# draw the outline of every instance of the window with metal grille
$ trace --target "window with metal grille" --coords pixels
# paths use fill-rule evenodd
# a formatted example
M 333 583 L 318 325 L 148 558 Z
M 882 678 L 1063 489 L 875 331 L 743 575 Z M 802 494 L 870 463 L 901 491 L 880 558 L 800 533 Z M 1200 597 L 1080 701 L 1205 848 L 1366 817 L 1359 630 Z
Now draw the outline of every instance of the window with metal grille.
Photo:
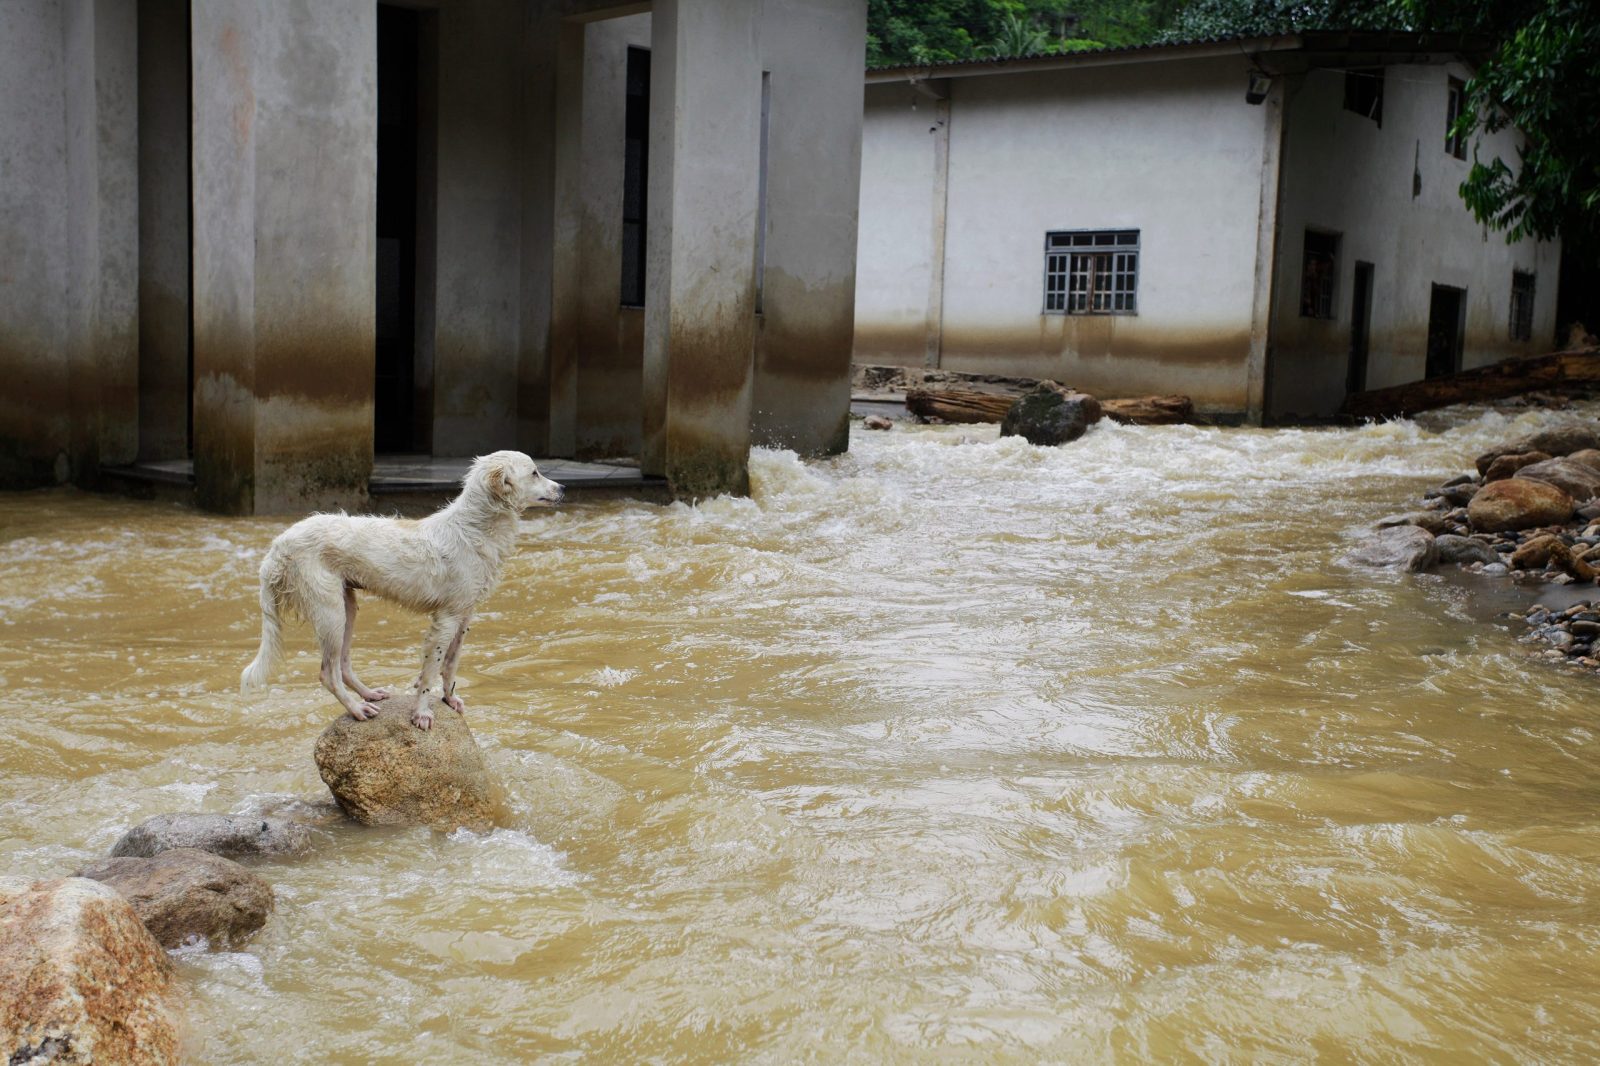
M 1535 287 L 1535 274 L 1513 270 L 1511 292 L 1510 325 L 1511 339 L 1519 341 L 1531 340 L 1533 333 L 1533 318 Z
M 1384 91 L 1384 68 L 1353 69 L 1345 71 L 1343 108 L 1373 120 L 1381 128 Z
M 1044 309 L 1046 313 L 1085 314 L 1136 314 L 1139 249 L 1139 230 L 1126 231 L 1063 231 L 1047 233 L 1045 243 L 1045 278 Z
M 645 277 L 649 126 L 650 92 L 650 51 L 631 47 L 627 51 L 625 108 L 624 119 L 625 144 L 624 148 L 621 305 L 631 307 L 643 307 L 645 299 Z
M 1451 77 L 1448 82 L 1446 137 L 1446 147 L 1449 154 L 1458 159 L 1466 160 L 1466 137 L 1455 129 L 1456 124 L 1465 109 L 1465 84 L 1462 80 Z
M 1334 318 L 1334 286 L 1337 270 L 1338 235 L 1310 230 L 1305 230 L 1304 238 L 1301 307 L 1301 316 L 1329 319 Z

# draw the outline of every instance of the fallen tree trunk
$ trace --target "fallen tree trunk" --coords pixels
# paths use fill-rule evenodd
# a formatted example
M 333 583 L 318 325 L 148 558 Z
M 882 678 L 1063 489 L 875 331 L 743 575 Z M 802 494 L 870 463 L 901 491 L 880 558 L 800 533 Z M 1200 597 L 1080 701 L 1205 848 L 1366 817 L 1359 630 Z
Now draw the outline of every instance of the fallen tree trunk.
M 953 423 L 1000 423 L 1021 394 L 995 393 L 969 389 L 944 388 L 938 389 L 913 388 L 906 392 L 906 407 L 909 412 L 921 418 L 936 418 Z
M 1113 421 L 1126 424 L 1153 425 L 1182 424 L 1193 420 L 1193 402 L 1189 397 L 1180 395 L 1168 395 L 1133 398 L 1102 400 L 1101 406 L 1105 416 Z
M 1400 417 L 1453 404 L 1490 401 L 1529 392 L 1572 385 L 1600 383 L 1600 349 L 1590 348 L 1512 359 L 1451 375 L 1353 394 L 1347 398 L 1341 410 L 1344 414 L 1360 418 Z

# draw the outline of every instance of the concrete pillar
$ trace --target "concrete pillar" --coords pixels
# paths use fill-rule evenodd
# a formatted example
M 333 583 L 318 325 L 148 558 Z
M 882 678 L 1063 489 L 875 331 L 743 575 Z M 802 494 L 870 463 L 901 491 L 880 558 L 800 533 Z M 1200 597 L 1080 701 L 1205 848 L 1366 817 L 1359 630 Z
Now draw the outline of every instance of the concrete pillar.
M 138 0 L 138 274 L 139 458 L 146 460 L 182 459 L 188 455 L 190 285 L 189 170 L 189 5 L 187 0 Z
M 642 458 L 646 472 L 665 474 L 675 494 L 690 499 L 722 493 L 747 493 L 753 368 L 761 90 L 760 5 L 744 0 L 658 0 L 652 10 L 652 130 L 645 341 L 645 440 Z
M 7 385 L 0 389 L 0 488 L 19 488 L 66 481 L 70 474 L 70 436 L 67 354 L 68 318 L 64 311 L 68 279 L 67 246 L 68 209 L 65 116 L 65 47 L 61 6 L 49 0 L 0 3 L 0 175 L 0 293 L 0 373 Z
M 518 0 L 476 0 L 472 3 L 444 5 L 438 12 L 436 200 L 433 325 L 433 452 L 441 456 L 469 456 L 514 446 L 518 438 L 518 357 L 520 324 L 522 199 L 520 174 L 523 44 L 527 30 L 526 5 Z
M 274 513 L 361 506 L 372 465 L 375 312 L 376 6 L 363 0 L 209 0 L 192 8 L 193 101 L 195 448 L 197 495 L 203 506 L 230 513 Z
M 760 329 L 756 352 L 752 430 L 755 444 L 791 448 L 804 455 L 837 454 L 848 446 L 862 122 L 861 53 L 865 38 L 865 6 L 857 0 L 763 0 L 762 65 L 769 73 L 767 200 Z

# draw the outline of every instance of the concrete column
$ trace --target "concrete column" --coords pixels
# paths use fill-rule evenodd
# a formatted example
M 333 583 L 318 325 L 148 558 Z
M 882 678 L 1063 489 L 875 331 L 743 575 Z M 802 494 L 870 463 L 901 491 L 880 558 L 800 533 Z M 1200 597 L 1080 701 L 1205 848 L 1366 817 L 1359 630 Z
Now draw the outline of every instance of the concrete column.
M 477 0 L 469 4 L 447 4 L 438 11 L 437 123 L 433 332 L 433 452 L 441 456 L 469 456 L 514 446 L 518 439 L 518 355 L 521 331 L 523 194 L 520 175 L 524 42 L 528 29 L 526 5 L 518 0 Z M 418 242 L 420 259 L 427 242 Z
M 190 288 L 189 171 L 189 5 L 187 0 L 138 0 L 138 187 L 139 457 L 148 461 L 187 457 L 188 448 Z
M 768 123 L 767 216 L 761 331 L 756 354 L 752 432 L 755 444 L 791 448 L 804 455 L 836 454 L 847 449 L 853 338 L 863 96 L 857 73 L 865 38 L 865 6 L 856 0 L 762 0 L 761 62 L 770 75 L 770 113 Z M 942 294 L 942 236 L 934 259 L 938 288 L 930 305 Z M 944 138 L 948 138 L 948 101 L 935 110 Z M 942 191 L 935 189 L 936 210 L 942 212 Z
M 47 0 L 0 3 L 0 175 L 0 308 L 0 373 L 7 385 L 0 389 L 0 488 L 21 488 L 64 481 L 71 475 L 67 343 L 69 321 L 64 309 L 68 280 L 67 241 L 68 215 L 65 113 L 65 45 L 61 5 Z
M 1274 77 L 1268 97 L 1261 105 L 1263 122 L 1262 155 L 1250 342 L 1246 365 L 1246 422 L 1260 426 L 1264 420 L 1273 340 L 1274 279 L 1278 274 L 1279 214 L 1282 197 L 1282 168 L 1287 98 L 1284 75 Z
M 658 0 L 652 10 L 652 125 L 645 347 L 645 470 L 665 473 L 676 495 L 692 499 L 723 493 L 747 493 L 752 392 L 761 89 L 760 40 L 761 7 L 746 0 Z
M 195 433 L 197 495 L 204 506 L 229 513 L 274 513 L 362 506 L 372 462 L 375 259 L 376 75 L 376 7 L 363 0 L 209 0 L 192 8 L 194 112 L 193 117 Z

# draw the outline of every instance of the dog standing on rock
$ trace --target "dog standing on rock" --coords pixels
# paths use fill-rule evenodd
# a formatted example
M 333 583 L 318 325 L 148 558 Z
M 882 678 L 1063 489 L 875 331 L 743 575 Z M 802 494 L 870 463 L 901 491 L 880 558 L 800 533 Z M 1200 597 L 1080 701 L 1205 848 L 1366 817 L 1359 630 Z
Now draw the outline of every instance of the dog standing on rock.
M 542 476 L 531 458 L 517 451 L 501 451 L 475 459 L 465 477 L 461 493 L 443 509 L 420 521 L 339 514 L 316 514 L 297 523 L 274 539 L 261 565 L 262 640 L 257 656 L 241 673 L 241 692 L 264 689 L 282 655 L 281 617 L 285 609 L 310 621 L 321 647 L 321 682 L 355 720 L 367 720 L 379 713 L 374 704 L 389 697 L 389 691 L 365 687 L 354 675 L 350 657 L 357 609 L 355 591 L 364 590 L 433 618 L 423 645 L 413 724 L 426 731 L 433 722 L 430 699 L 434 683 L 439 681 L 444 704 L 462 714 L 463 702 L 453 692 L 461 646 L 477 607 L 495 587 L 516 538 L 518 516 L 536 503 L 556 504 L 564 494 L 562 486 Z

